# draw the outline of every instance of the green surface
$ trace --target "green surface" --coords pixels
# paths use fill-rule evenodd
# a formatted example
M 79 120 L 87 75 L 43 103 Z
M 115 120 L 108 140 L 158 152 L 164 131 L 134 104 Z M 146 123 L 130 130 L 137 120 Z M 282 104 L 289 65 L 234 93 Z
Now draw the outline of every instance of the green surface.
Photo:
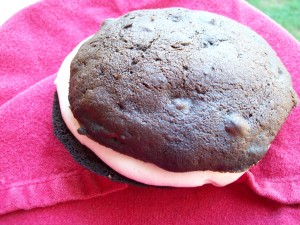
M 300 0 L 247 0 L 247 2 L 248 2 L 270 17 L 278 23 L 280 24 L 292 34 L 296 39 L 300 40 Z

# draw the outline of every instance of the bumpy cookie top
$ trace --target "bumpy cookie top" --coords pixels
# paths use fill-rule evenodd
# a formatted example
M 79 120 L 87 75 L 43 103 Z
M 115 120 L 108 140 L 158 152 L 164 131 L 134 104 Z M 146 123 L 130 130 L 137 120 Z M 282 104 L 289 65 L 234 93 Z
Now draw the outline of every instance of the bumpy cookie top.
M 105 20 L 99 32 L 83 45 L 72 62 L 69 95 L 71 110 L 82 127 L 77 131 L 88 136 L 100 143 L 117 151 L 145 161 L 153 163 L 164 169 L 177 172 L 203 170 L 231 172 L 244 171 L 261 159 L 291 110 L 297 103 L 297 96 L 292 88 L 291 79 L 285 67 L 265 40 L 248 28 L 232 20 L 212 13 L 176 8 L 145 10 L 131 12 L 119 18 Z

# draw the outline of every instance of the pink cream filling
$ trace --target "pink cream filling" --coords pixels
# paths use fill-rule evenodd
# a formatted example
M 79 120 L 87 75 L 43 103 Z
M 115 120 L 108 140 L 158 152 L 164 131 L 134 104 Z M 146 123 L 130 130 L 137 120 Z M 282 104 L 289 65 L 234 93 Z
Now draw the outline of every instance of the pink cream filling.
M 78 134 L 77 130 L 79 127 L 79 123 L 74 117 L 70 109 L 70 104 L 68 99 L 70 72 L 70 64 L 82 44 L 90 38 L 83 41 L 67 56 L 58 72 L 55 82 L 57 89 L 62 116 L 67 126 L 72 133 L 80 142 L 91 150 L 104 162 L 110 167 L 119 173 L 126 177 L 139 182 L 150 185 L 161 186 L 186 187 L 192 187 L 201 186 L 205 184 L 212 184 L 216 186 L 224 186 L 235 181 L 246 172 L 234 173 L 225 173 L 210 171 L 173 172 L 167 171 L 153 164 L 142 161 L 117 152 L 112 149 L 103 146 L 87 137 L 87 136 Z

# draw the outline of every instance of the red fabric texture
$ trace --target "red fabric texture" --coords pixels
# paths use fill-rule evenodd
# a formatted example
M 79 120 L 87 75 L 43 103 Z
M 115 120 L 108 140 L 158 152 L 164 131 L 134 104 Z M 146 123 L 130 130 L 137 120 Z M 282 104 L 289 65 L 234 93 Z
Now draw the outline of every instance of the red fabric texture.
M 300 96 L 300 44 L 277 24 L 241 0 L 224 0 L 221 5 L 218 0 L 204 1 L 157 0 L 107 1 L 62 1 L 46 0 L 21 11 L 0 28 L 0 184 L 0 223 L 7 224 L 21 223 L 25 218 L 30 224 L 41 223 L 51 224 L 63 221 L 68 224 L 80 223 L 115 224 L 139 224 L 144 223 L 155 224 L 160 223 L 164 224 L 231 223 L 253 223 L 270 224 L 274 222 L 288 224 L 296 224 L 296 219 L 300 217 L 300 107 L 293 110 L 265 156 L 260 162 L 235 183 L 223 188 L 218 188 L 208 185 L 196 188 L 173 188 L 167 189 L 134 187 L 119 183 L 112 182 L 105 178 L 96 175 L 79 166 L 71 157 L 53 134 L 51 117 L 55 75 L 66 55 L 82 40 L 97 31 L 104 18 L 117 17 L 131 10 L 148 8 L 181 7 L 210 11 L 232 18 L 250 27 L 266 39 L 276 52 L 291 74 L 295 90 Z

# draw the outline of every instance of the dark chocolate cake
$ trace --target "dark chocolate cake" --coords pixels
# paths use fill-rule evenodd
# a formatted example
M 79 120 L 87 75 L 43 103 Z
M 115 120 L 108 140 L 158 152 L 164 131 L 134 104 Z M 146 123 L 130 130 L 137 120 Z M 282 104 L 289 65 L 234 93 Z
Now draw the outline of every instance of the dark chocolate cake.
M 69 98 L 71 109 L 81 127 L 78 132 L 116 151 L 153 164 L 170 171 L 178 172 L 208 170 L 226 172 L 237 172 L 244 171 L 259 161 L 263 156 L 291 110 L 297 103 L 297 97 L 292 87 L 291 80 L 288 72 L 276 54 L 264 39 L 248 28 L 230 19 L 211 13 L 178 8 L 143 10 L 131 12 L 119 18 L 104 21 L 99 32 L 82 46 L 71 64 L 71 72 Z

